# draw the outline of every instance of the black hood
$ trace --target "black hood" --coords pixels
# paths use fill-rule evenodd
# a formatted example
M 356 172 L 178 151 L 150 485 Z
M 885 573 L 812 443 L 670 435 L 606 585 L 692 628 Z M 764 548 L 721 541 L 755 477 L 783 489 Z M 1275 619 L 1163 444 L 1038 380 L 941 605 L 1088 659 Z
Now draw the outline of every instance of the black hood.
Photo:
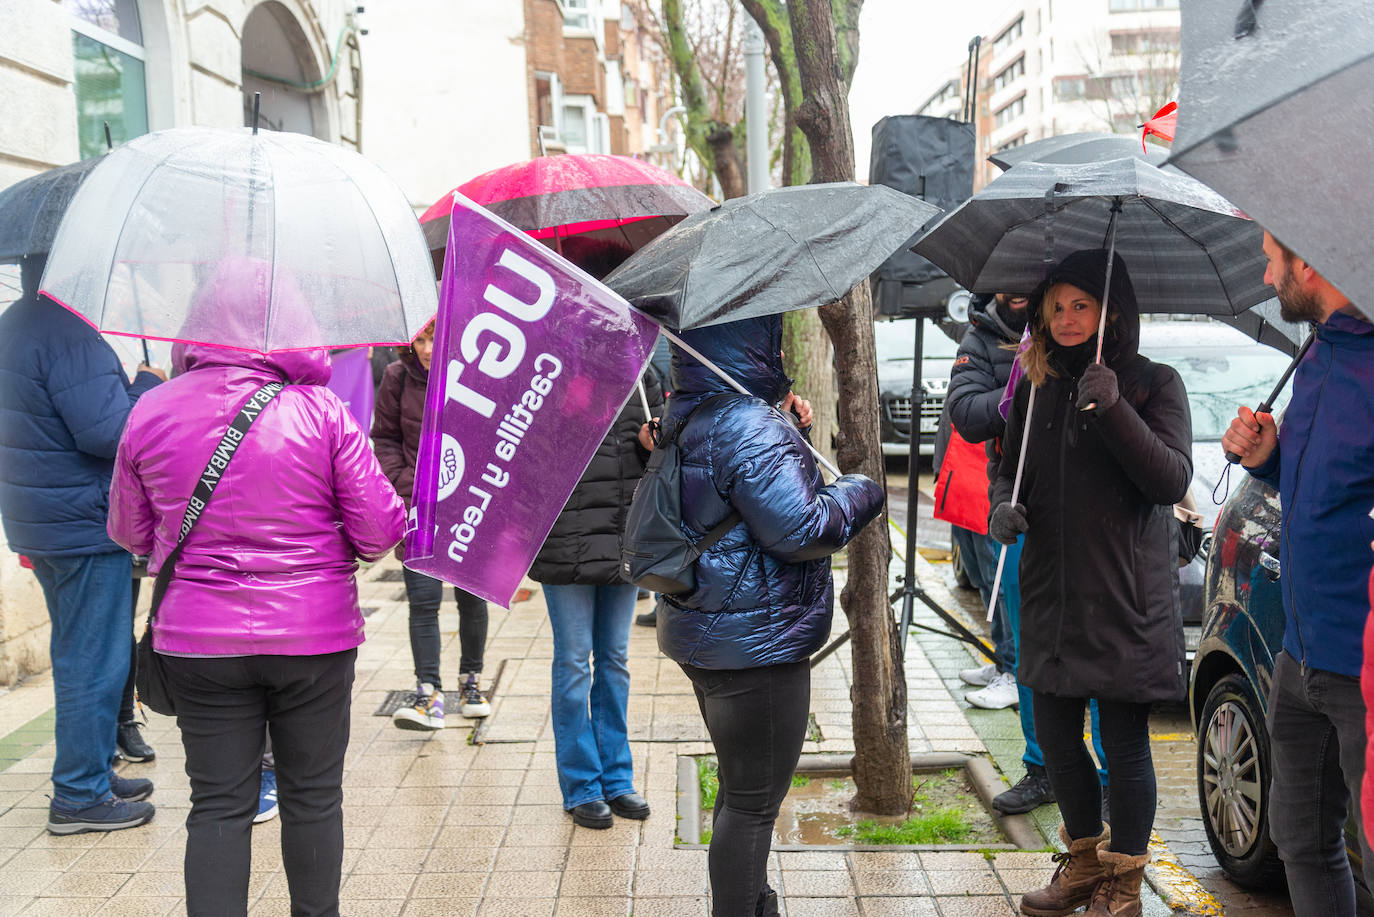
M 1125 263 L 1120 254 L 1116 254 L 1113 261 L 1110 296 L 1107 300 L 1108 319 L 1103 347 L 1103 362 L 1111 367 L 1138 353 L 1140 324 L 1137 298 Z M 1051 269 L 1046 277 L 1030 294 L 1028 306 L 1032 331 L 1043 335 L 1048 348 L 1053 352 L 1055 345 L 1047 327 L 1043 327 L 1041 304 L 1048 289 L 1056 283 L 1066 283 L 1078 288 L 1102 301 L 1106 285 L 1107 251 L 1102 249 L 1077 251 L 1067 256 Z M 1092 342 L 1095 351 L 1095 336 Z

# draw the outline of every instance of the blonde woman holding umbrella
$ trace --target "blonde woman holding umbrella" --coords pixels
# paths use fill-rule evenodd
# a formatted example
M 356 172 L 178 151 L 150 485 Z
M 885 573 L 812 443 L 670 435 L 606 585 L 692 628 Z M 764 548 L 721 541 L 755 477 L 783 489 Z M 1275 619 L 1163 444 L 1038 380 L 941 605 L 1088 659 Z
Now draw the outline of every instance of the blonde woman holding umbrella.
M 1019 679 L 1034 691 L 1035 727 L 1063 820 L 1061 837 L 1068 848 L 1048 885 L 1023 897 L 1021 913 L 1048 917 L 1091 903 L 1088 913 L 1124 917 L 1140 913 L 1139 892 L 1155 808 L 1156 788 L 1148 738 L 1150 703 L 1180 697 L 1184 688 L 1182 629 L 1178 603 L 1176 528 L 1171 506 L 1184 496 L 1191 478 L 1191 424 L 1184 385 L 1174 370 L 1138 354 L 1139 320 L 1135 294 L 1123 260 L 1092 249 L 1064 257 L 1030 298 L 1032 344 L 1020 358 L 1026 373 L 1012 400 L 1003 457 L 992 491 L 991 534 L 1005 545 L 1026 533 L 1020 568 L 1023 624 Z M 1103 746 L 1112 778 L 1110 829 L 1102 823 L 1099 779 L 1082 737 L 1088 699 L 1098 699 Z M 1014 487 L 1023 450 L 1024 478 Z

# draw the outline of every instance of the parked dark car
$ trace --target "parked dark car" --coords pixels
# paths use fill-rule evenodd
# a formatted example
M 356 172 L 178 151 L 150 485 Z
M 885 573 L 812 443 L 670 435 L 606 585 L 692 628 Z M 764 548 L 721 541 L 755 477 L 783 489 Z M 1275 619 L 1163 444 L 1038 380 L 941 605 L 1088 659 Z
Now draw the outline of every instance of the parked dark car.
M 1191 672 L 1189 701 L 1197 744 L 1196 766 L 1199 803 L 1209 844 L 1221 868 L 1239 884 L 1257 888 L 1281 882 L 1284 868 L 1268 835 L 1268 810 L 1272 772 L 1266 715 L 1274 658 L 1281 649 L 1285 623 L 1280 582 L 1282 573 L 1279 560 L 1280 506 L 1278 492 L 1238 469 L 1232 479 L 1234 492 L 1217 518 L 1206 575 L 1204 624 Z M 1357 880 L 1362 874 L 1354 820 L 1346 825 L 1347 846 Z M 1371 900 L 1361 886 L 1361 908 L 1370 908 Z
M 882 450 L 885 456 L 903 456 L 911 453 L 913 400 L 912 395 L 915 324 L 917 318 L 875 322 Z M 935 437 L 958 344 L 930 319 L 919 319 L 926 322 L 923 332 L 922 386 L 923 396 L 920 408 L 917 455 L 933 456 Z
M 1280 352 L 1257 342 L 1235 329 L 1219 323 L 1172 320 L 1148 320 L 1141 323 L 1140 352 L 1152 360 L 1173 367 L 1180 375 L 1187 391 L 1193 430 L 1193 451 L 1194 475 L 1190 491 L 1196 510 L 1202 514 L 1203 544 L 1197 556 L 1180 570 L 1180 599 L 1184 624 L 1191 628 L 1202 624 L 1205 570 L 1218 508 L 1212 496 L 1226 463 L 1220 441 L 1239 403 L 1255 404 L 1268 394 L 1289 362 Z

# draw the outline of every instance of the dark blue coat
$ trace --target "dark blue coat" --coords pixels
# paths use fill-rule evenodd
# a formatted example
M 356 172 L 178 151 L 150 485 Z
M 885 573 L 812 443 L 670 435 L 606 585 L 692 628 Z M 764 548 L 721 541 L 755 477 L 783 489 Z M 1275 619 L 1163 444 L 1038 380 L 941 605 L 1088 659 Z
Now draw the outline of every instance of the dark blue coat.
M 1281 422 L 1278 447 L 1267 462 L 1250 472 L 1279 490 L 1282 509 L 1280 555 L 1286 623 L 1283 648 L 1292 658 L 1309 667 L 1353 677 L 1361 676 L 1362 637 L 1369 610 L 1368 592 L 1374 524 L 1369 514 L 1374 507 L 1374 324 L 1338 312 L 1316 328 L 1317 339 L 1294 373 L 1292 395 Z
M 715 398 L 692 418 L 680 435 L 684 523 L 690 537 L 700 538 L 735 507 L 743 520 L 697 561 L 695 590 L 683 596 L 666 597 L 657 625 L 660 650 L 677 662 L 709 669 L 748 669 L 803 660 L 822 646 L 829 635 L 834 604 L 829 557 L 879 514 L 885 501 L 881 486 L 860 475 L 847 475 L 826 486 L 797 428 L 774 406 L 790 388 L 781 361 L 781 318 L 774 316 L 719 325 L 682 333 L 682 338 L 756 395 Z M 670 425 L 709 397 L 734 391 L 723 380 L 673 345 L 673 392 L 665 420 Z
M 93 328 L 70 311 L 30 292 L 0 315 L 0 515 L 10 548 L 17 553 L 40 556 L 82 555 L 123 550 L 107 536 L 108 495 L 115 455 L 130 409 L 141 394 L 159 381 L 154 375 L 141 372 L 130 386 L 115 353 Z

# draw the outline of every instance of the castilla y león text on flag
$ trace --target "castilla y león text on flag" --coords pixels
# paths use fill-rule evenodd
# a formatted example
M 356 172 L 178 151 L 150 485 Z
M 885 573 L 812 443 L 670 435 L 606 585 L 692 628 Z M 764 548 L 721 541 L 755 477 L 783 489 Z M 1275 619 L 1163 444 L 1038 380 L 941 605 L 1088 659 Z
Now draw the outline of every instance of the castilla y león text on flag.
M 614 293 L 531 238 L 460 195 L 454 197 L 406 548 L 406 566 L 503 605 L 508 604 L 585 468 L 640 378 L 657 336 L 657 326 Z

